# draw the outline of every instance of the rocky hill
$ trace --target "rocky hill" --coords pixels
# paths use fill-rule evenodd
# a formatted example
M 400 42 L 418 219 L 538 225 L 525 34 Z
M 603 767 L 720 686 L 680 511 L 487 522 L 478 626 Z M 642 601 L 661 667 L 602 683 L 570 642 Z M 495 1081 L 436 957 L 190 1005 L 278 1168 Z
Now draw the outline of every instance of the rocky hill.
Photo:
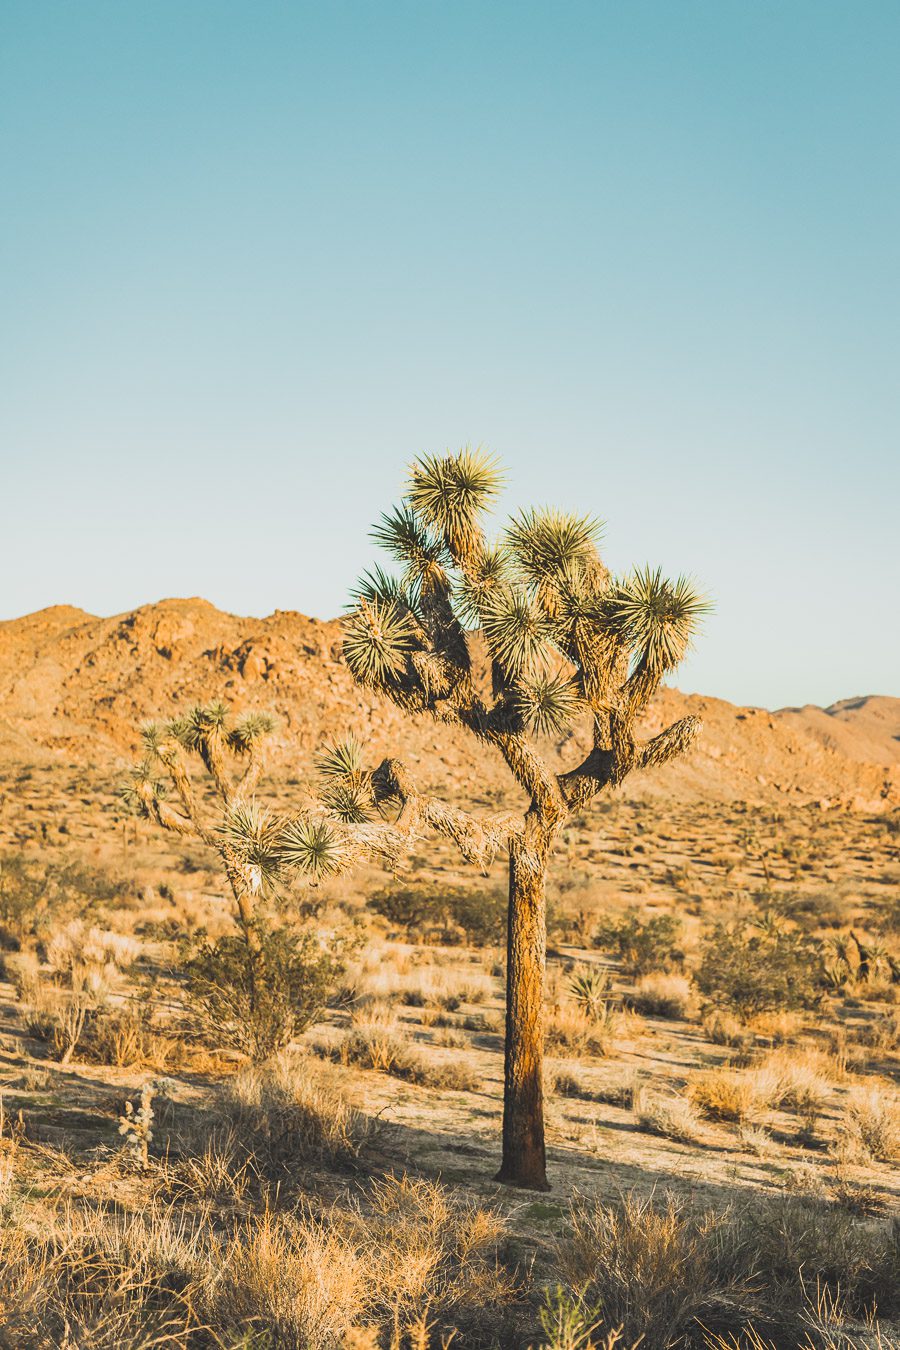
M 148 717 L 169 717 L 192 702 L 220 697 L 238 708 L 264 708 L 277 713 L 280 728 L 273 761 L 276 772 L 303 775 L 322 740 L 354 730 L 369 745 L 373 762 L 386 753 L 398 754 L 417 764 L 424 783 L 449 776 L 454 793 L 504 787 L 506 771 L 466 737 L 424 720 L 409 723 L 391 704 L 356 687 L 342 659 L 339 620 L 324 622 L 281 610 L 262 620 L 226 614 L 202 599 L 165 600 L 112 618 L 99 618 L 64 605 L 0 624 L 0 756 L 15 763 L 92 764 L 97 774 L 112 774 L 118 761 L 135 753 L 137 725 Z M 684 798 L 811 801 L 837 807 L 879 812 L 900 803 L 900 699 L 874 696 L 848 700 L 825 709 L 810 706 L 773 712 L 665 689 L 651 707 L 646 734 L 690 711 L 704 718 L 704 735 L 685 760 L 648 775 L 628 790 Z M 571 765 L 586 746 L 586 727 L 550 750 Z

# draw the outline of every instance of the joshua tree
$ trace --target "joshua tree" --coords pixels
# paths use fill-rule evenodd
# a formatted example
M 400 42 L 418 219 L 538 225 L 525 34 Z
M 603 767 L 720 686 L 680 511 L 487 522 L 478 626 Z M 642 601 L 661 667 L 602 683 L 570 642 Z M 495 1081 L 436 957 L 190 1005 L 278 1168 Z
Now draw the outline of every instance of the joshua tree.
M 390 857 L 427 829 L 450 837 L 466 859 L 485 865 L 499 849 L 509 854 L 509 883 L 505 1089 L 501 1181 L 546 1189 L 542 1091 L 545 883 L 553 849 L 568 818 L 602 792 L 617 787 L 634 770 L 664 763 L 684 751 L 700 730 L 698 718 L 685 718 L 647 741 L 638 740 L 636 723 L 664 677 L 682 660 L 706 603 L 685 577 L 672 582 L 648 567 L 623 578 L 613 578 L 598 555 L 599 522 L 554 510 L 525 510 L 511 520 L 497 542 L 488 541 L 481 521 L 502 483 L 495 463 L 478 452 L 466 452 L 415 461 L 402 504 L 382 518 L 372 536 L 402 565 L 400 578 L 376 568 L 361 579 L 345 629 L 344 653 L 356 681 L 388 696 L 403 710 L 463 728 L 502 757 L 528 801 L 525 810 L 477 817 L 420 792 L 406 766 L 389 758 L 371 773 L 364 770 L 356 742 L 336 746 L 319 761 L 329 783 L 321 799 L 326 810 L 346 823 L 333 845 L 349 859 L 355 846 Z M 533 737 L 562 736 L 583 714 L 592 721 L 592 745 L 582 763 L 557 773 Z M 480 673 L 473 631 L 482 633 L 491 673 Z M 391 802 L 399 808 L 392 825 L 383 820 Z
M 253 796 L 263 771 L 265 743 L 275 729 L 272 716 L 255 712 L 233 721 L 225 704 L 214 703 L 206 707 L 195 706 L 186 715 L 164 724 L 149 722 L 140 727 L 145 758 L 130 772 L 122 794 L 134 810 L 170 831 L 197 839 L 219 855 L 234 896 L 237 918 L 251 952 L 260 948 L 256 923 L 257 900 L 265 884 L 293 860 L 286 848 L 272 849 L 273 836 L 281 838 L 285 824 L 257 806 Z M 213 807 L 197 793 L 188 767 L 192 754 L 199 759 L 212 781 L 218 806 Z M 303 832 L 302 820 L 293 833 Z

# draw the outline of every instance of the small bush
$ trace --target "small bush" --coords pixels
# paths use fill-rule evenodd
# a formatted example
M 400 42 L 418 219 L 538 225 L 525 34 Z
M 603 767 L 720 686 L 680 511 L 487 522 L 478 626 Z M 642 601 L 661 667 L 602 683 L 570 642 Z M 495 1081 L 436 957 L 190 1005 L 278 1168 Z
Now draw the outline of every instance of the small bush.
M 506 933 L 508 900 L 505 894 L 499 891 L 483 892 L 460 889 L 448 893 L 446 901 L 450 919 L 464 931 L 468 944 L 480 947 L 496 945 L 503 941 Z
M 643 921 L 637 908 L 630 908 L 621 918 L 608 920 L 599 925 L 593 936 L 593 945 L 620 958 L 623 971 L 634 976 L 654 970 L 665 970 L 681 964 L 682 957 L 677 948 L 681 932 L 681 922 L 673 915 L 655 915 Z
M 243 934 L 230 934 L 211 942 L 204 937 L 190 948 L 181 968 L 184 979 L 184 1001 L 206 1041 L 215 1048 L 227 1046 L 247 1055 L 258 1063 L 284 1048 L 317 1018 L 343 975 L 346 944 L 338 940 L 327 946 L 310 932 L 299 933 L 288 927 L 259 927 L 260 949 L 252 952 Z
M 461 929 L 470 944 L 478 946 L 492 945 L 502 941 L 506 927 L 507 899 L 501 891 L 487 892 L 464 888 L 453 888 L 435 883 L 421 883 L 414 886 L 391 886 L 375 893 L 369 899 L 369 907 L 392 923 L 406 930 L 409 935 L 419 935 L 429 928 L 442 927 L 444 940 L 451 940 L 454 929 Z
M 697 986 L 714 1004 L 726 1006 L 745 1018 L 772 1010 L 790 1010 L 815 1007 L 821 998 L 819 959 L 808 941 L 795 932 L 781 928 L 764 931 L 754 927 L 732 928 L 718 924 L 704 943 L 701 962 L 695 974 Z

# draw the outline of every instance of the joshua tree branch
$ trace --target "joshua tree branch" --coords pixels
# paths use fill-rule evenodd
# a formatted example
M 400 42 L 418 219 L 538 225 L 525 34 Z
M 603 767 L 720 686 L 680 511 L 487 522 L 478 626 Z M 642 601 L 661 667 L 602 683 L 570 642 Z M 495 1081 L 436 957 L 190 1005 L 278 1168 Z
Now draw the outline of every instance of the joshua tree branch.
M 662 764 L 684 752 L 698 735 L 702 727 L 702 721 L 697 716 L 689 716 L 671 725 L 664 731 L 638 747 L 640 767 L 650 767 Z
M 494 733 L 490 738 L 501 752 L 510 770 L 518 783 L 529 795 L 549 824 L 566 813 L 566 806 L 557 777 L 549 770 L 540 757 L 532 748 L 524 735 L 512 733 Z
M 165 829 L 187 836 L 198 836 L 199 832 L 196 824 L 193 820 L 177 811 L 154 793 L 149 784 L 138 788 L 139 796 L 147 814 Z
M 232 792 L 230 805 L 236 805 L 245 802 L 254 793 L 265 767 L 265 756 L 263 743 L 260 739 L 253 742 L 248 752 L 248 761 L 244 770 L 235 783 Z
M 199 750 L 202 759 L 207 770 L 213 778 L 220 796 L 226 806 L 230 806 L 232 802 L 233 785 L 225 763 L 220 737 L 216 731 L 201 742 Z
M 380 805 L 392 801 L 401 803 L 396 821 L 345 826 L 344 836 L 346 841 L 361 852 L 395 861 L 426 830 L 432 830 L 452 840 L 465 860 L 486 868 L 498 852 L 508 847 L 510 838 L 522 834 L 522 817 L 512 811 L 479 817 L 443 802 L 437 798 L 419 791 L 408 769 L 399 760 L 385 759 L 373 773 L 372 782 L 376 800 Z
M 656 736 L 645 742 L 635 742 L 627 718 L 616 730 L 614 717 L 613 748 L 594 747 L 579 767 L 559 777 L 559 785 L 570 810 L 585 806 L 598 792 L 612 785 L 618 785 L 634 769 L 658 766 L 683 753 L 699 733 L 702 724 L 699 718 L 692 716 L 678 721 Z

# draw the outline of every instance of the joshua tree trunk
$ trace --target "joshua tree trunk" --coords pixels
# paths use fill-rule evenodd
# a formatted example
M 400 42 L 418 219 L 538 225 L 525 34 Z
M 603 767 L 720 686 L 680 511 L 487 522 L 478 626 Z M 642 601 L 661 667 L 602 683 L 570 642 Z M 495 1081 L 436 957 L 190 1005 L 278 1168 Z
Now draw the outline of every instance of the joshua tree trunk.
M 543 1113 L 543 1053 L 544 1019 L 543 1001 L 546 946 L 545 885 L 548 855 L 546 844 L 536 849 L 517 839 L 510 848 L 507 950 L 507 990 L 504 1109 L 502 1163 L 496 1180 L 537 1190 L 547 1190 Z

